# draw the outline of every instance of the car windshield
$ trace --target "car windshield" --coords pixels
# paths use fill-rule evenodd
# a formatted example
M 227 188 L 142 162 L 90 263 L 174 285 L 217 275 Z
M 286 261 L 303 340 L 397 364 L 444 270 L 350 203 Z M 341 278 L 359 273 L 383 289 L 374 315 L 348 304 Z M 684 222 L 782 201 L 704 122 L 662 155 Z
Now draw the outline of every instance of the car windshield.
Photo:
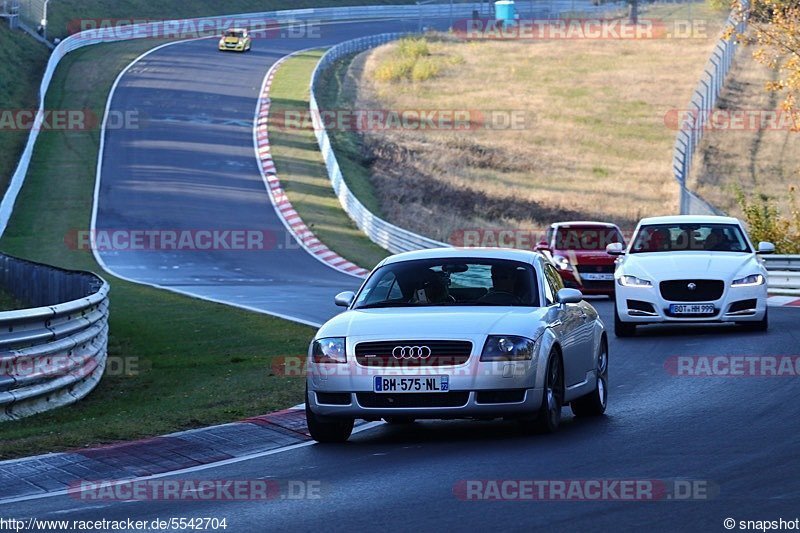
M 605 251 L 607 245 L 613 243 L 625 243 L 618 229 L 613 227 L 600 227 L 596 226 L 592 227 L 588 226 L 583 227 L 567 226 L 563 226 L 558 229 L 555 239 L 555 249 L 563 250 L 600 251 Z
M 385 307 L 452 306 L 538 306 L 539 299 L 535 271 L 531 265 L 515 261 L 492 259 L 436 259 L 399 262 L 385 265 L 372 274 L 358 295 L 354 309 L 361 309 Z
M 638 232 L 630 253 L 662 252 L 667 251 L 704 251 L 727 252 L 751 252 L 750 247 L 746 240 L 740 227 L 734 224 L 699 224 L 684 223 L 680 224 L 667 224 L 642 226 Z
M 225 37 L 236 38 L 240 38 L 244 37 L 244 32 L 242 31 L 233 30 L 229 30 L 225 32 Z

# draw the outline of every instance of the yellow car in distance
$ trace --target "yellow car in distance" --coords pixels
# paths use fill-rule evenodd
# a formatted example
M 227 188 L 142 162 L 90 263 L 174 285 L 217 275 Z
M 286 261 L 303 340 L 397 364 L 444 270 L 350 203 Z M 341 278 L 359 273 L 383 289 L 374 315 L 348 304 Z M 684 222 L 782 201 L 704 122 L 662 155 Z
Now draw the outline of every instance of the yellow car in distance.
M 219 51 L 228 51 L 247 52 L 251 50 L 251 44 L 252 40 L 248 30 L 233 28 L 225 31 L 219 42 Z

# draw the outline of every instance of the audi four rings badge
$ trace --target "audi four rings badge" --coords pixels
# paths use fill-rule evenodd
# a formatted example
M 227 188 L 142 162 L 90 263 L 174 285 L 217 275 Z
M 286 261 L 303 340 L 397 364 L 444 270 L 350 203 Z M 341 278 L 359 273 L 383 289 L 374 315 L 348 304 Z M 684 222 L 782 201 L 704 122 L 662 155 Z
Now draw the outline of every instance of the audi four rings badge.
M 430 357 L 431 353 L 430 347 L 426 346 L 396 346 L 392 352 L 393 357 L 397 359 L 426 359 Z

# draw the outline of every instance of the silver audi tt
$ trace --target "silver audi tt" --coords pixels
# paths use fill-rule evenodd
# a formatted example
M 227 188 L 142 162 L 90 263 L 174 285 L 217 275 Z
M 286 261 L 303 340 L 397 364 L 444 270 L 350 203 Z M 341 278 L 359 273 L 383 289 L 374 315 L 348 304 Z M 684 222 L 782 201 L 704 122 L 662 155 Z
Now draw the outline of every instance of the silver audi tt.
M 607 404 L 608 346 L 605 328 L 595 309 L 583 300 L 580 291 L 564 288 L 557 270 L 539 254 L 523 250 L 445 248 L 397 254 L 379 263 L 357 293 L 341 292 L 334 301 L 348 310 L 322 325 L 309 348 L 306 411 L 311 437 L 320 442 L 341 442 L 349 439 L 355 419 L 384 420 L 390 423 L 408 423 L 418 419 L 481 418 L 514 418 L 541 432 L 554 432 L 559 426 L 562 407 L 569 404 L 577 417 L 603 415 Z

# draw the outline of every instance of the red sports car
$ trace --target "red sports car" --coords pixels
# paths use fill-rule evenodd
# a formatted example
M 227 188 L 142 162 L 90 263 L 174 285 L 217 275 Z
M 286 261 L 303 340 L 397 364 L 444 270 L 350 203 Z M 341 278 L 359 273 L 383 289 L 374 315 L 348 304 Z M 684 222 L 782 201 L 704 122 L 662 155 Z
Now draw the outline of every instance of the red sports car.
M 566 287 L 579 289 L 586 295 L 605 295 L 612 296 L 614 292 L 614 280 L 615 258 L 606 254 L 606 245 L 613 243 L 625 243 L 619 227 L 610 223 L 580 221 L 554 223 L 549 227 L 545 239 L 537 245 L 535 249 L 549 256 L 557 268 Z

